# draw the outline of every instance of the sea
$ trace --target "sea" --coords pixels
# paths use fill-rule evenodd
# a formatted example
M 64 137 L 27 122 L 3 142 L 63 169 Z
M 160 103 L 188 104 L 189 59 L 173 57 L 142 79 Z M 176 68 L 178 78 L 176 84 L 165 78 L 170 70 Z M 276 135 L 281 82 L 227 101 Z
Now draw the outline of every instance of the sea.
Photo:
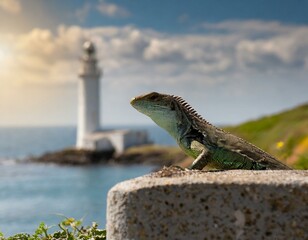
M 94 221 L 98 223 L 100 228 L 105 228 L 106 220 L 106 203 L 108 191 L 117 183 L 149 173 L 154 170 L 155 166 L 132 165 L 128 166 L 62 166 L 50 164 L 25 163 L 24 159 L 30 156 L 37 156 L 44 153 L 55 151 L 74 146 L 76 139 L 76 127 L 0 127 L 0 232 L 7 236 L 22 232 L 33 233 L 41 221 L 52 227 L 50 231 L 57 230 L 57 224 L 66 217 L 72 217 L 76 219 L 83 219 L 83 225 L 90 225 Z M 164 145 L 176 145 L 175 141 L 162 129 L 156 126 L 118 126 L 115 128 L 144 130 L 148 132 L 150 139 L 154 143 Z M 109 130 L 116 127 L 109 125 Z

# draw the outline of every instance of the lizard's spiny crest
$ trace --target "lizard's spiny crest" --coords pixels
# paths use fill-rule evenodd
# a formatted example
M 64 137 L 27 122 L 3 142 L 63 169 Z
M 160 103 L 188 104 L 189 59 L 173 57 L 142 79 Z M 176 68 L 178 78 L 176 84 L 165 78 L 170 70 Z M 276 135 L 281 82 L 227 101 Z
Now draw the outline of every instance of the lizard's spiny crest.
M 175 99 L 188 113 L 190 116 L 195 117 L 200 120 L 203 121 L 208 122 L 199 114 L 198 113 L 188 102 L 181 97 L 180 96 L 172 95 L 170 96 Z

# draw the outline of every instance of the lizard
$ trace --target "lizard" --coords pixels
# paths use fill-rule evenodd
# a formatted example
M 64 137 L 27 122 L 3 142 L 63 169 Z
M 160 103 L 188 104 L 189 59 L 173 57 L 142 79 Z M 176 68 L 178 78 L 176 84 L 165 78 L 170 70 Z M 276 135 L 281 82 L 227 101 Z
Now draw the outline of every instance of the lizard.
M 180 148 L 184 151 L 186 155 L 193 157 L 195 159 L 192 164 L 188 169 L 193 170 L 201 170 L 206 166 L 212 168 L 221 170 L 242 169 L 252 170 L 285 169 L 291 169 L 268 153 L 243 139 L 232 134 L 211 124 L 198 114 L 182 97 L 154 92 L 132 98 L 130 103 L 135 109 L 151 118 L 156 124 L 167 131 L 176 141 Z

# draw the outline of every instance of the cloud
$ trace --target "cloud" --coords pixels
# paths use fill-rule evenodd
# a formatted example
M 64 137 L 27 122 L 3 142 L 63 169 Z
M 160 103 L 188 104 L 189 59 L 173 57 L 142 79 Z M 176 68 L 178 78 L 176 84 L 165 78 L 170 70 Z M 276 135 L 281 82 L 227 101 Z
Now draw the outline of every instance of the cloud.
M 10 65 L 11 76 L 15 74 L 17 68 L 19 72 L 24 72 L 22 81 L 18 76 L 18 82 L 25 82 L 51 84 L 63 84 L 74 81 L 76 73 L 70 72 L 78 67 L 78 58 L 81 54 L 82 42 L 89 37 L 94 40 L 98 50 L 98 57 L 106 72 L 115 78 L 122 79 L 122 75 L 135 80 L 139 84 L 141 80 L 147 78 L 147 73 L 154 75 L 156 80 L 149 83 L 154 86 L 163 82 L 167 85 L 181 84 L 185 85 L 185 81 L 207 84 L 213 84 L 228 80 L 230 76 L 247 77 L 252 73 L 272 74 L 277 75 L 287 71 L 308 72 L 308 27 L 302 26 L 287 26 L 274 22 L 269 22 L 268 25 L 272 26 L 272 34 L 261 35 L 266 31 L 270 31 L 264 22 L 252 21 L 250 22 L 227 22 L 209 25 L 214 29 L 228 29 L 228 33 L 189 34 L 185 35 L 169 34 L 164 34 L 151 30 L 146 30 L 131 26 L 121 27 L 100 27 L 88 29 L 75 26 L 60 26 L 56 33 L 43 29 L 36 29 L 24 34 L 12 36 L 2 36 L 2 39 L 7 40 L 6 44 L 13 52 Z M 256 31 L 260 33 L 259 37 L 255 38 Z M 236 26 L 241 30 L 233 30 Z M 250 31 L 249 25 L 255 30 Z
M 88 16 L 91 11 L 96 9 L 101 15 L 114 18 L 122 18 L 129 17 L 131 14 L 128 10 L 118 5 L 104 1 L 100 1 L 97 5 L 93 4 L 89 2 L 85 2 L 84 5 L 80 8 L 76 9 L 74 13 L 75 17 L 77 18 L 79 22 L 84 22 Z
M 131 15 L 129 11 L 126 9 L 118 5 L 111 3 L 110 3 L 106 1 L 102 1 L 97 5 L 97 9 L 102 15 L 110 17 L 128 17 Z
M 260 109 L 264 109 L 264 104 L 276 104 L 272 98 L 277 97 L 277 106 L 283 102 L 296 103 L 307 101 L 308 47 L 308 26 L 294 26 L 273 22 L 246 21 L 233 23 L 225 22 L 210 25 L 212 31 L 189 34 L 168 34 L 132 26 L 84 28 L 77 26 L 59 26 L 56 32 L 37 28 L 22 34 L 0 34 L 0 48 L 5 49 L 5 58 L 1 57 L 0 82 L 0 91 L 11 91 L 8 86 L 19 88 L 21 93 L 27 88 L 41 89 L 42 95 L 44 91 L 51 91 L 58 88 L 63 89 L 77 85 L 79 64 L 79 59 L 82 54 L 82 44 L 87 39 L 92 39 L 96 46 L 99 63 L 103 68 L 104 76 L 102 83 L 103 95 L 103 103 L 109 101 L 114 96 L 120 96 L 111 108 L 105 104 L 104 113 L 107 122 L 121 121 L 123 114 L 128 116 L 132 115 L 132 120 L 136 116 L 128 107 L 124 108 L 131 97 L 137 94 L 150 91 L 166 92 L 186 97 L 196 108 L 205 109 L 210 121 L 212 115 L 224 120 L 224 113 L 229 113 L 232 119 L 238 119 L 237 114 L 244 112 L 248 117 L 256 116 L 257 111 L 245 105 L 246 102 L 254 102 Z M 225 109 L 217 115 L 218 108 Z M 67 97 L 63 95 L 63 103 Z M 121 120 L 116 120 L 116 115 Z M 267 25 L 272 26 L 272 30 Z M 63 108 L 67 107 L 64 103 Z
M 307 42 L 308 38 L 308 27 L 306 26 L 289 25 L 278 22 L 271 22 L 253 20 L 249 21 L 229 21 L 213 24 L 206 23 L 202 25 L 206 30 L 215 30 L 210 34 L 216 34 L 223 37 L 226 36 L 234 36 L 238 41 L 234 46 L 235 49 L 234 54 L 238 68 L 243 67 L 247 69 L 259 71 L 277 71 L 285 69 L 307 69 L 307 62 L 308 46 Z
M 20 13 L 22 8 L 21 9 L 21 5 L 19 1 L 20 0 L 0 0 L 0 8 L 5 11 L 12 14 L 16 14 Z
M 297 26 L 286 25 L 276 21 L 271 21 L 251 20 L 247 20 L 243 21 L 237 20 L 230 20 L 232 21 L 227 21 L 216 23 L 204 23 L 200 25 L 202 28 L 206 29 L 219 30 L 223 30 L 230 33 L 231 32 L 236 32 L 237 33 L 253 35 L 254 33 L 258 34 L 263 33 L 263 34 L 267 32 L 272 34 L 279 33 L 285 33 L 291 30 L 295 27 L 295 28 L 299 28 L 301 27 Z
M 4 79 L 9 79 L 11 85 L 22 86 L 44 86 L 61 85 L 71 83 L 75 78 L 76 73 L 73 72 L 76 67 L 80 50 L 81 42 L 85 39 L 83 30 L 78 27 L 72 27 L 68 28 L 64 27 L 59 27 L 56 36 L 51 31 L 44 29 L 34 29 L 26 34 L 16 35 L 5 35 L 1 36 L 1 42 L 0 46 L 8 50 L 6 59 L 3 63 L 5 67 L 0 72 L 0 76 Z

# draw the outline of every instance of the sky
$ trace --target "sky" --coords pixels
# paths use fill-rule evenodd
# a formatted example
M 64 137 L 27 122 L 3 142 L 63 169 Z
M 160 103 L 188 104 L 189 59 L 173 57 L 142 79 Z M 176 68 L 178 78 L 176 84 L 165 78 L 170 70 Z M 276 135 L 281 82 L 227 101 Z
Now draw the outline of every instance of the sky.
M 178 0 L 104 0 L 100 1 L 62 0 L 0 0 L 0 126 L 26 126 L 77 125 L 77 94 L 78 72 L 83 42 L 89 38 L 96 45 L 99 64 L 104 73 L 101 79 L 101 125 L 143 125 L 152 123 L 148 118 L 140 114 L 129 105 L 130 99 L 137 95 L 154 91 L 182 96 L 206 119 L 215 124 L 236 124 L 290 108 L 308 102 L 308 0 L 231 0 L 194 0 L 190 1 Z

